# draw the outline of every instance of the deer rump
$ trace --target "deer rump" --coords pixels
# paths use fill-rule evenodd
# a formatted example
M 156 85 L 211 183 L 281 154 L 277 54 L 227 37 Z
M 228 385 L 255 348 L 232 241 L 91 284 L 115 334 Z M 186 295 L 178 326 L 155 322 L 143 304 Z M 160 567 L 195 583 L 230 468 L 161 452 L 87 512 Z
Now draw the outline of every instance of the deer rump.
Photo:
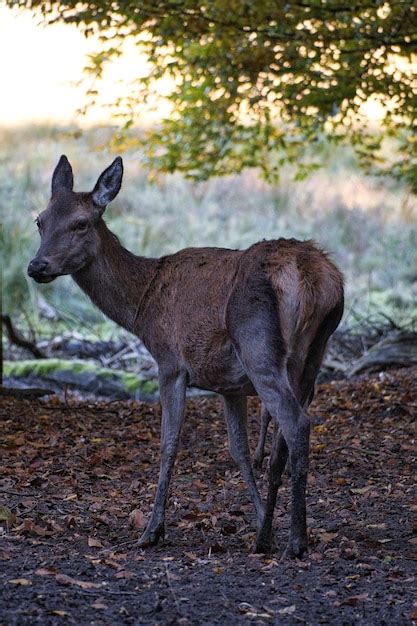
M 137 332 L 158 362 L 174 359 L 178 364 L 178 355 L 187 373 L 187 385 L 230 395 L 258 395 L 242 363 L 240 351 L 242 343 L 249 345 L 259 368 L 267 369 L 270 362 L 279 359 L 288 369 L 289 377 L 294 386 L 298 385 L 309 352 L 317 335 L 326 330 L 326 342 L 331 327 L 337 326 L 343 306 L 343 283 L 341 274 L 327 256 L 310 241 L 280 239 L 273 241 L 262 241 L 243 251 L 218 248 L 189 248 L 161 259 L 157 272 L 141 304 L 142 313 L 136 321 Z M 333 324 L 331 317 L 338 318 Z

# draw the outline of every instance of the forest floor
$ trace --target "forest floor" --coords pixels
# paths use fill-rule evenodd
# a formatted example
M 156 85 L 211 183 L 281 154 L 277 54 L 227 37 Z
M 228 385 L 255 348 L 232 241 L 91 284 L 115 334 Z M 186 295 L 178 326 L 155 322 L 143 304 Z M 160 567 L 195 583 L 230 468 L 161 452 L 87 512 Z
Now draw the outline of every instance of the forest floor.
M 417 619 L 416 574 L 416 526 L 411 519 L 417 508 L 413 500 L 416 402 L 415 387 L 417 368 L 388 371 L 320 385 L 311 411 L 313 421 L 308 499 L 309 553 L 302 561 L 280 560 L 286 541 L 289 519 L 289 479 L 281 489 L 275 519 L 277 551 L 267 556 L 251 554 L 255 536 L 254 518 L 245 488 L 229 456 L 220 399 L 204 397 L 187 401 L 187 415 L 167 513 L 167 538 L 159 546 L 145 551 L 137 548 L 136 541 L 151 509 L 158 474 L 160 406 L 132 401 L 91 404 L 77 401 L 31 401 L 0 397 L 3 472 L 0 481 L 1 560 L 0 623 L 9 626 L 71 624 L 112 625 L 201 624 L 306 624 L 371 625 L 408 624 Z M 255 444 L 258 431 L 258 401 L 250 400 L 251 444 Z M 261 472 L 259 482 L 264 492 L 266 480 Z

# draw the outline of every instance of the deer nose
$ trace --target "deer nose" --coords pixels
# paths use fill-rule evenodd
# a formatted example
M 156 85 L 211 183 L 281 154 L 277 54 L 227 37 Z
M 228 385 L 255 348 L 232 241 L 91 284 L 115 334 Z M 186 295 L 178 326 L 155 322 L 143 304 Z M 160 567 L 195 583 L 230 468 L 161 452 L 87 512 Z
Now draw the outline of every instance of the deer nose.
M 48 262 L 46 260 L 42 259 L 37 259 L 35 258 L 29 263 L 28 268 L 28 275 L 33 278 L 34 277 L 41 275 L 47 267 L 48 266 Z

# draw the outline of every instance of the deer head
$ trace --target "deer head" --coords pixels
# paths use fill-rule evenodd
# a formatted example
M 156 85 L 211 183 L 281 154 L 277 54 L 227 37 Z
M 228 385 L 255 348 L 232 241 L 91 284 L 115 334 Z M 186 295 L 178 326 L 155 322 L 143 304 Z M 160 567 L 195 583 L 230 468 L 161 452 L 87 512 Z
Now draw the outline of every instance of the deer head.
M 100 175 L 92 192 L 74 192 L 72 169 L 67 157 L 62 155 L 56 167 L 52 179 L 52 195 L 47 207 L 36 220 L 41 239 L 41 244 L 37 253 L 28 266 L 28 275 L 40 283 L 50 282 L 60 275 L 74 274 L 88 265 L 96 256 L 100 245 L 99 228 L 105 208 L 116 196 L 120 190 L 123 173 L 122 159 L 118 156 L 109 167 Z

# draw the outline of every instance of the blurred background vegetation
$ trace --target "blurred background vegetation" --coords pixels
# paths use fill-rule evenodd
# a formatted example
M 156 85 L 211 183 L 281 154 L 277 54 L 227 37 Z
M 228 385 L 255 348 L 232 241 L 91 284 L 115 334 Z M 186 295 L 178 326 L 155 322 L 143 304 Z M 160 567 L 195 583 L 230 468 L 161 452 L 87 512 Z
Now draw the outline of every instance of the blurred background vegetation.
M 330 252 L 346 277 L 346 309 L 340 332 L 349 334 L 350 354 L 344 353 L 345 337 L 336 346 L 345 361 L 361 355 L 393 329 L 414 329 L 417 317 L 417 99 L 414 76 L 417 65 L 417 7 L 411 0 L 392 2 L 361 0 L 353 4 L 335 0 L 311 0 L 301 3 L 237 0 L 199 0 L 114 2 L 7 0 L 0 8 L 0 52 L 11 61 L 0 70 L 10 81 L 0 102 L 0 213 L 2 224 L 3 312 L 27 338 L 38 343 L 48 357 L 94 357 L 102 368 L 124 369 L 155 379 L 154 365 L 136 340 L 104 318 L 68 276 L 47 285 L 37 285 L 28 279 L 25 271 L 39 244 L 34 219 L 48 203 L 52 172 L 61 154 L 67 154 L 74 169 L 76 190 L 91 190 L 98 176 L 120 150 L 124 158 L 125 174 L 122 192 L 106 211 L 105 219 L 127 248 L 144 256 L 161 256 L 188 246 L 221 246 L 242 249 L 261 239 L 284 237 L 313 240 Z M 8 358 L 15 363 L 28 355 L 6 344 Z M 20 43 L 24 37 L 33 53 L 30 57 Z M 334 370 L 345 371 L 330 353 Z M 147 360 L 146 371 L 136 364 Z M 7 118 L 13 125 L 1 127 Z M 61 121 L 65 110 L 69 121 Z
M 247 170 L 238 175 L 213 178 L 205 182 L 192 182 L 177 174 L 150 177 L 140 165 L 141 156 L 135 148 L 124 153 L 125 173 L 122 192 L 106 212 L 106 220 L 128 248 L 141 255 L 159 256 L 187 246 L 214 245 L 243 249 L 259 239 L 281 237 L 312 238 L 330 252 L 345 274 L 347 295 L 345 324 L 354 326 L 356 317 L 382 313 L 402 325 L 417 315 L 417 226 L 415 218 L 416 200 L 405 187 L 393 181 L 365 176 L 358 168 L 354 154 L 349 148 L 329 144 L 323 146 L 325 167 L 302 181 L 294 181 L 295 169 L 283 167 L 279 184 L 269 185 L 258 176 L 256 170 Z M 38 248 L 38 235 L 33 220 L 48 203 L 52 171 L 60 154 L 67 153 L 74 168 L 76 190 L 90 190 L 97 177 L 113 158 L 106 147 L 114 128 L 100 127 L 84 130 L 74 127 L 33 126 L 0 131 L 0 208 L 2 224 L 3 308 L 21 328 L 40 334 L 54 335 L 56 327 L 80 330 L 88 335 L 104 338 L 117 336 L 120 330 L 101 315 L 69 277 L 63 277 L 49 285 L 37 285 L 26 277 L 26 266 Z M 45 302 L 52 306 L 57 315 L 48 313 Z

